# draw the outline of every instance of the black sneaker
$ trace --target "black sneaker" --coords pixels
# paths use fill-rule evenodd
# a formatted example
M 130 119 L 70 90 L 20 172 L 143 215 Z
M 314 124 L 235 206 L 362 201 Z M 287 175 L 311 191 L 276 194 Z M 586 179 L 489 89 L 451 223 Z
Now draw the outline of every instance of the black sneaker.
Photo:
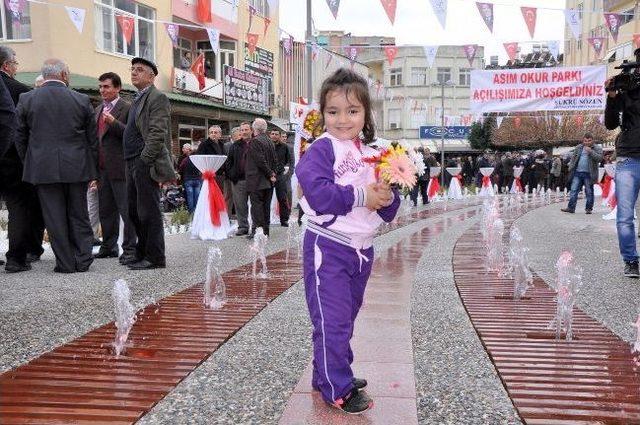
M 568 208 L 562 208 L 561 211 L 567 213 L 573 213 L 571 214 L 575 213 L 575 211 Z
M 341 399 L 336 400 L 332 405 L 346 413 L 354 415 L 361 414 L 373 407 L 373 400 L 367 395 L 365 391 L 359 391 L 355 387 L 348 395 Z
M 356 389 L 360 390 L 366 387 L 367 386 L 367 382 L 365 379 L 357 378 L 354 377 L 352 381 L 353 384 Z
M 640 276 L 638 261 L 625 261 L 624 273 L 625 277 L 634 278 L 639 278 Z

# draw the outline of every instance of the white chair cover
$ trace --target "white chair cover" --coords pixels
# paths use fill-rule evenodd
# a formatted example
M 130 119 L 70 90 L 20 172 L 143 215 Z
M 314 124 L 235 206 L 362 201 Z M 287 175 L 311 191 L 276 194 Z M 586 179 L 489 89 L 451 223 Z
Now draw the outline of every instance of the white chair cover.
M 209 204 L 209 184 L 207 180 L 203 180 L 203 182 L 192 221 L 191 234 L 191 239 L 212 240 L 219 240 L 226 239 L 230 233 L 234 231 L 229 221 L 228 212 L 224 211 L 220 212 L 220 226 L 214 226 L 211 219 Z M 203 173 L 207 171 L 217 171 L 224 163 L 226 159 L 226 155 L 191 155 L 189 158 L 196 167 Z M 221 192 L 224 189 L 220 188 Z
M 602 205 L 607 206 L 612 196 L 615 196 L 615 172 L 616 166 L 613 162 L 609 164 L 605 164 L 604 167 L 605 173 L 612 179 L 610 184 L 611 184 L 609 193 L 607 198 L 602 198 Z M 607 219 L 615 219 L 615 214 L 612 218 Z M 610 215 L 608 213 L 605 217 Z
M 454 199 L 459 200 L 464 199 L 461 186 L 459 180 L 456 176 L 458 176 L 462 169 L 459 167 L 447 167 L 446 170 L 453 177 L 450 182 L 447 196 L 450 199 Z
M 516 178 L 520 178 L 523 172 L 524 168 L 523 166 L 515 166 L 514 165 L 513 170 L 514 181 L 513 181 L 510 189 L 510 193 L 517 193 L 519 189 L 517 191 L 516 186 Z M 523 186 L 522 191 L 524 191 L 524 187 Z
M 441 167 L 437 166 L 433 167 L 429 167 L 429 175 L 430 177 L 429 182 L 427 188 L 427 193 L 430 194 L 431 192 L 432 182 L 434 177 L 438 177 L 440 175 L 441 171 Z M 436 193 L 435 198 L 439 198 L 439 194 L 438 196 Z
M 481 189 L 479 195 L 479 196 L 484 197 L 494 197 L 495 193 L 492 184 L 490 184 L 486 187 L 481 185 Z M 491 176 L 494 170 L 494 167 L 481 167 L 479 171 L 484 176 Z
M 602 188 L 599 183 L 601 182 L 604 176 L 605 172 L 605 168 L 603 167 L 599 167 L 598 172 L 598 180 L 594 186 L 594 197 L 598 197 L 602 196 Z

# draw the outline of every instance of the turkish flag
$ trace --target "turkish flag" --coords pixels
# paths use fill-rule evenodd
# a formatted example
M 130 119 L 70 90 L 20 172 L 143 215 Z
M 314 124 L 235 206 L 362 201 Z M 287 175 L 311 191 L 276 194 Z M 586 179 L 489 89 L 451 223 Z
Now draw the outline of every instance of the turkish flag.
M 536 25 L 537 17 L 537 8 L 533 7 L 521 7 L 521 11 L 526 24 L 530 34 L 531 38 L 534 38 L 535 29 Z
M 199 55 L 192 64 L 190 69 L 192 73 L 196 76 L 199 84 L 199 90 L 202 91 L 205 87 L 206 83 L 205 68 L 205 60 L 204 53 L 200 53 Z
M 398 48 L 395 46 L 389 46 L 384 48 L 385 52 L 387 58 L 389 62 L 389 66 L 392 66 L 393 62 L 394 59 L 398 52 Z
M 252 54 L 255 52 L 258 41 L 259 36 L 260 35 L 251 33 L 247 33 L 247 41 L 249 53 Z
M 211 0 L 197 0 L 196 11 L 197 19 L 201 22 L 205 23 L 208 22 L 212 22 L 211 9 Z
M 266 37 L 269 25 L 271 24 L 271 20 L 267 17 L 264 17 L 264 31 L 263 36 Z
M 510 43 L 503 43 L 505 49 L 510 59 L 510 60 L 514 61 L 516 58 L 518 50 L 518 42 L 512 42 Z
M 135 23 L 134 17 L 120 15 L 116 15 L 116 19 L 118 24 L 120 28 L 123 33 L 126 43 L 130 45 L 133 34 Z
M 382 5 L 384 9 L 392 24 L 393 26 L 395 19 L 396 10 L 397 4 L 397 0 L 381 0 Z

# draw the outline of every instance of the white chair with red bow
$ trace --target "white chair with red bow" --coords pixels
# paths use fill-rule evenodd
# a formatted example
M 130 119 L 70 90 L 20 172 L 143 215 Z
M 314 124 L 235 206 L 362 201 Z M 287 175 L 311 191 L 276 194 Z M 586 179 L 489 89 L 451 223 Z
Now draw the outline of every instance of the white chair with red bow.
M 453 199 L 460 200 L 464 198 L 462 191 L 462 177 L 460 174 L 462 170 L 460 167 L 447 167 L 446 170 L 452 177 L 450 182 L 448 191 L 447 195 L 449 199 Z
M 515 166 L 514 165 L 513 170 L 514 179 L 511 186 L 510 193 L 523 193 L 524 189 L 522 185 L 521 175 L 522 175 L 524 168 L 523 166 Z
M 599 167 L 598 172 L 598 181 L 593 185 L 594 189 L 594 197 L 599 197 L 603 195 L 603 183 L 601 183 L 605 174 L 605 168 L 603 167 Z
M 605 183 L 603 185 L 603 196 L 602 194 L 603 201 L 603 205 L 607 206 L 612 209 L 610 213 L 603 215 L 603 220 L 616 220 L 617 208 L 617 199 L 615 193 L 615 174 L 616 164 L 605 164 L 604 168 L 606 173 L 605 179 Z M 610 177 L 608 181 L 606 181 L 606 176 Z M 607 196 L 605 199 L 605 193 L 606 192 Z
M 427 188 L 427 194 L 429 200 L 434 200 L 440 197 L 439 196 L 438 193 L 440 189 L 439 176 L 441 172 L 441 167 L 437 166 L 435 167 L 429 167 L 430 179 Z
M 216 181 L 216 173 L 226 160 L 226 155 L 191 155 L 189 158 L 202 174 L 203 182 L 192 221 L 191 234 L 191 239 L 212 240 L 219 240 L 226 239 L 230 233 L 234 230 L 230 223 L 223 194 Z
M 494 170 L 494 167 L 481 167 L 480 172 L 483 176 L 482 180 L 481 189 L 478 196 L 485 197 L 495 197 L 495 192 L 491 180 L 491 176 Z

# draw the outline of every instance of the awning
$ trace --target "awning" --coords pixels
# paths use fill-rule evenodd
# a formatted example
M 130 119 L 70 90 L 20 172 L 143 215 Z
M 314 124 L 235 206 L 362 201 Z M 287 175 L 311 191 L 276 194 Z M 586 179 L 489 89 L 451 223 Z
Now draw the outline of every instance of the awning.
M 469 141 L 465 139 L 444 139 L 444 152 L 461 152 L 470 152 L 468 153 L 477 152 L 481 152 L 480 150 L 474 149 L 470 146 Z M 431 152 L 441 152 L 442 142 L 443 141 L 434 139 L 427 139 L 424 145 L 429 148 Z

